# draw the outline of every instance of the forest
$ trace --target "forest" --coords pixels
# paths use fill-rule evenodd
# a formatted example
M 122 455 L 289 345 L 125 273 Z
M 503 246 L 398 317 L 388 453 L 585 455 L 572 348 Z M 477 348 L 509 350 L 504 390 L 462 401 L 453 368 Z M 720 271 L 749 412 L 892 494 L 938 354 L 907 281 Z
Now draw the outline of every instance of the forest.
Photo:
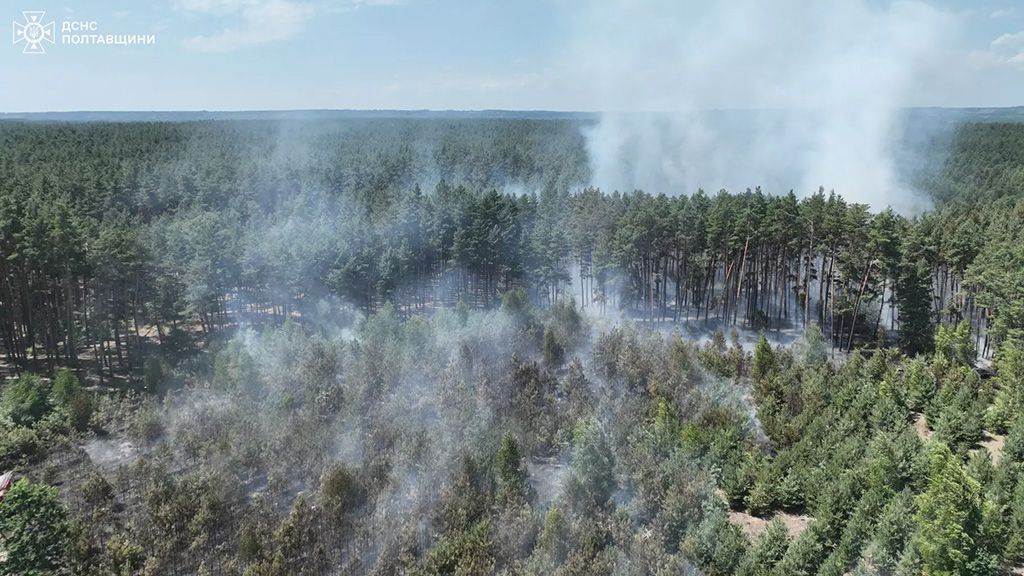
M 929 159 L 911 179 L 932 208 L 915 215 L 846 200 L 841 190 L 601 190 L 593 185 L 581 118 L 364 118 L 98 122 L 0 121 L 0 464 L 17 479 L 0 498 L 0 575 L 591 575 L 998 575 L 1024 572 L 1024 123 L 967 121 L 924 147 Z

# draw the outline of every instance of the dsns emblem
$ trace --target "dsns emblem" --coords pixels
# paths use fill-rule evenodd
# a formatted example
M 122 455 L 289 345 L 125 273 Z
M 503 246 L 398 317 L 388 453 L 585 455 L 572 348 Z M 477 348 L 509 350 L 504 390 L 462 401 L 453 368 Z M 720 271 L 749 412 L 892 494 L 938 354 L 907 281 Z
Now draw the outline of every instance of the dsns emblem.
M 24 43 L 23 54 L 45 54 L 43 43 L 48 42 L 52 45 L 55 41 L 55 25 L 53 21 L 43 24 L 44 11 L 22 11 L 24 22 L 14 21 L 12 39 L 14 45 Z

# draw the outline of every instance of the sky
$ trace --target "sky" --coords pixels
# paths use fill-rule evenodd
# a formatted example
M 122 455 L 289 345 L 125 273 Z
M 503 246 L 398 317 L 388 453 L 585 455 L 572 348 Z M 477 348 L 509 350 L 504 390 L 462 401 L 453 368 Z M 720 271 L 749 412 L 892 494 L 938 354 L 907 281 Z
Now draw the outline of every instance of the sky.
M 831 30 L 844 23 L 824 14 L 792 18 L 802 4 L 794 0 L 765 0 L 776 12 L 760 10 L 755 18 L 720 11 L 707 18 L 705 3 L 690 0 L 7 0 L 0 14 L 13 21 L 12 41 L 0 49 L 0 112 L 142 110 L 441 109 L 624 110 L 673 108 L 673 98 L 632 101 L 630 83 L 656 85 L 664 74 L 688 74 L 672 81 L 707 86 L 699 106 L 728 109 L 770 105 L 775 99 L 744 98 L 748 74 L 758 79 L 759 90 L 787 91 L 791 78 L 818 50 L 799 44 L 797 51 L 784 49 L 819 22 L 839 44 L 828 48 L 830 58 L 842 58 L 845 43 L 857 44 L 858 30 Z M 862 34 L 890 39 L 911 35 L 913 43 L 889 41 L 880 61 L 900 60 L 899 106 L 1024 106 L 1024 0 L 833 0 L 866 17 L 849 20 Z M 26 21 L 22 11 L 45 11 L 41 23 L 54 22 L 54 42 L 40 44 L 45 54 L 23 54 L 26 43 L 13 35 Z M 676 71 L 666 60 L 701 52 L 699 38 L 723 34 L 736 49 L 723 59 L 713 53 Z M 153 45 L 96 45 L 65 42 L 64 35 L 154 35 Z M 678 26 L 653 37 L 682 44 L 631 51 L 664 17 Z M 871 85 L 879 57 L 853 73 L 848 65 L 836 68 Z M 759 55 L 777 47 L 786 63 L 756 69 Z M 800 82 L 830 82 L 828 68 L 816 62 Z M 73 23 L 95 23 L 94 31 L 61 31 Z

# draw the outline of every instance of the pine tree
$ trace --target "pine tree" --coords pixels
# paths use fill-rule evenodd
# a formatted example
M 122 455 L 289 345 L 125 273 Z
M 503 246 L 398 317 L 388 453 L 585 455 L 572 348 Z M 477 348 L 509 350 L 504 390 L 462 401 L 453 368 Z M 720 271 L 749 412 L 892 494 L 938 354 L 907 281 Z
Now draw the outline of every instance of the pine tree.
M 899 307 L 900 337 L 900 345 L 907 352 L 913 354 L 924 352 L 930 349 L 932 342 L 931 307 L 931 271 L 925 259 L 925 250 L 918 233 L 912 232 L 904 241 L 899 275 L 896 281 L 896 294 Z
M 505 434 L 502 438 L 501 443 L 495 457 L 499 496 L 519 502 L 525 502 L 529 495 L 529 485 L 526 471 L 521 460 L 522 458 L 518 442 L 512 434 Z
M 777 368 L 777 364 L 774 353 L 770 344 L 764 334 L 761 334 L 755 346 L 753 364 L 751 370 L 751 376 L 756 382 L 760 382 L 774 374 Z
M 918 527 L 913 539 L 914 546 L 919 551 L 926 574 L 967 574 L 982 551 L 978 537 L 980 533 L 982 517 L 981 487 L 978 482 L 966 473 L 958 460 L 943 443 L 934 440 L 929 446 L 928 455 L 929 473 L 926 491 L 917 497 L 918 511 L 914 519 Z

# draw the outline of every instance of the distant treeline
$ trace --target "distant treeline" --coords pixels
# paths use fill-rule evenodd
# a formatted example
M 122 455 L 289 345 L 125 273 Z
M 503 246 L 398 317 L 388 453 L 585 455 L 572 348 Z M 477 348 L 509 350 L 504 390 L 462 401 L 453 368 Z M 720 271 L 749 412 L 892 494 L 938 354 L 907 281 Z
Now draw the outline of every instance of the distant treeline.
M 443 306 L 495 306 L 505 291 L 521 287 L 542 307 L 571 294 L 579 305 L 618 310 L 653 321 L 725 323 L 768 329 L 819 323 L 835 348 L 896 337 L 910 353 L 929 348 L 934 325 L 969 320 L 983 354 L 992 350 L 992 341 L 1020 336 L 1023 325 L 1024 125 L 970 124 L 959 131 L 941 172 L 928 179 L 942 208 L 919 219 L 870 210 L 821 191 L 799 200 L 794 194 L 661 191 L 609 193 L 584 187 L 590 176 L 580 124 L 571 120 L 354 119 L 322 122 L 272 121 L 105 124 L 0 123 L 0 336 L 7 357 L 23 364 L 74 365 L 82 355 L 101 359 L 102 371 L 139 369 L 145 334 L 164 339 L 192 329 L 206 332 L 248 316 L 281 316 L 348 307 L 370 311 L 389 301 L 401 312 Z

